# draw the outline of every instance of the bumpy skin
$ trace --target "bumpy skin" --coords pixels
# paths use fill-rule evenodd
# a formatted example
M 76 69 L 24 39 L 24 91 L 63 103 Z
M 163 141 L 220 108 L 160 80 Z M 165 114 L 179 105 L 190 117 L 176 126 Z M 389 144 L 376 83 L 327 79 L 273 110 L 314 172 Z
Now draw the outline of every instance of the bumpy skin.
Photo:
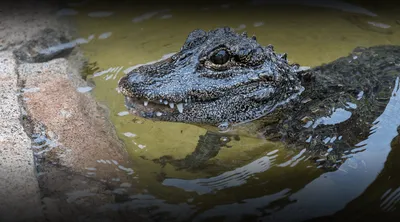
M 143 66 L 131 72 L 120 80 L 119 85 L 123 94 L 132 99 L 133 105 L 138 114 L 144 117 L 167 121 L 207 124 L 217 125 L 224 123 L 238 123 L 259 117 L 273 110 L 276 106 L 287 101 L 290 97 L 299 93 L 302 89 L 294 67 L 288 64 L 285 57 L 274 53 L 272 47 L 261 47 L 254 38 L 248 38 L 245 34 L 239 35 L 227 27 L 206 32 L 202 30 L 194 30 L 188 37 L 180 52 L 168 59 L 156 64 Z M 212 57 L 219 52 L 229 54 L 226 58 L 222 57 L 220 61 L 227 61 L 223 64 L 214 64 Z M 164 100 L 174 104 L 174 109 L 168 105 L 164 105 Z M 182 104 L 183 112 L 178 112 L 178 104 Z M 150 101 L 148 105 L 144 106 L 144 101 Z
M 129 73 L 120 80 L 119 87 L 126 98 L 127 105 L 132 112 L 143 117 L 156 120 L 211 125 L 230 125 L 257 120 L 259 129 L 268 140 L 283 141 L 290 147 L 297 149 L 306 149 L 317 163 L 327 168 L 336 168 L 343 160 L 342 155 L 368 137 L 373 122 L 383 111 L 391 95 L 396 78 L 400 75 L 400 46 L 385 45 L 366 48 L 357 48 L 348 56 L 326 64 L 301 72 L 298 64 L 289 64 L 285 54 L 277 54 L 271 45 L 263 47 L 257 43 L 255 37 L 248 38 L 245 34 L 238 34 L 228 28 L 221 28 L 206 32 L 198 29 L 190 33 L 181 51 L 170 58 L 155 64 L 142 66 Z M 195 152 L 183 160 L 168 161 L 180 167 L 198 168 L 218 152 L 220 146 L 215 133 L 208 133 L 213 140 L 201 137 Z M 176 104 L 183 103 L 183 112 L 178 111 Z M 150 101 L 145 107 L 144 101 Z M 213 155 L 206 155 L 208 151 Z

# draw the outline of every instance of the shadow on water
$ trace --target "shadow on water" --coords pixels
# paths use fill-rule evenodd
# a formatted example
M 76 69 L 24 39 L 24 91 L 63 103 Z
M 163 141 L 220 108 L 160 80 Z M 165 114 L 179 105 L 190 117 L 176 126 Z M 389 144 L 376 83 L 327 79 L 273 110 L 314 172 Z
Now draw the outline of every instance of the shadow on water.
M 127 2 L 118 4 L 110 2 L 95 4 L 88 1 L 81 4 L 76 1 L 57 12 L 61 16 L 73 19 L 79 28 L 80 37 L 78 42 L 90 61 L 85 77 L 95 85 L 94 94 L 99 101 L 107 105 L 111 111 L 110 117 L 136 165 L 132 179 L 141 193 L 128 194 L 119 204 L 103 206 L 117 210 L 136 210 L 148 213 L 156 220 L 167 221 L 198 221 L 215 219 L 215 221 L 255 221 L 259 219 L 267 221 L 299 221 L 316 219 L 321 220 L 360 219 L 375 215 L 384 216 L 386 212 L 398 215 L 398 203 L 400 199 L 400 182 L 396 175 L 399 144 L 397 136 L 400 123 L 400 96 L 392 96 L 383 114 L 376 120 L 368 138 L 360 143 L 365 150 L 345 154 L 346 160 L 336 171 L 328 172 L 311 165 L 304 151 L 298 152 L 284 148 L 282 144 L 262 140 L 256 137 L 242 137 L 238 140 L 224 140 L 218 145 L 205 150 L 199 149 L 196 144 L 206 133 L 206 129 L 186 124 L 149 121 L 127 114 L 123 98 L 115 89 L 118 80 L 133 68 L 178 51 L 190 31 L 196 28 L 210 29 L 223 25 L 231 26 L 238 30 L 257 34 L 261 45 L 274 44 L 279 51 L 288 52 L 289 60 L 307 66 L 313 66 L 332 61 L 341 56 L 346 56 L 354 47 L 384 44 L 400 44 L 400 39 L 394 35 L 400 30 L 395 20 L 399 18 L 394 9 L 386 14 L 381 9 L 363 8 L 360 1 L 320 1 L 306 0 L 300 8 L 297 1 L 267 1 L 251 1 L 243 7 L 233 3 L 221 2 L 217 4 L 204 1 L 202 5 L 185 8 L 178 5 L 138 5 L 134 7 Z M 398 81 L 394 84 L 393 92 L 398 92 Z M 292 14 L 282 17 L 282 13 Z

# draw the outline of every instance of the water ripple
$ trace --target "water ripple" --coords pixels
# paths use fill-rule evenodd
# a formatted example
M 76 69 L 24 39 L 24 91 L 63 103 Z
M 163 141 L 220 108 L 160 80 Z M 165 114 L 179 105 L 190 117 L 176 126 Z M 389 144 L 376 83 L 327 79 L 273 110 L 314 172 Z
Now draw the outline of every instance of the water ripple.
M 400 118 L 396 118 L 400 115 L 400 96 L 398 96 L 400 91 L 399 78 L 397 78 L 392 92 L 392 96 L 385 110 L 377 119 L 374 123 L 376 125 L 370 130 L 376 130 L 361 144 L 365 144 L 365 151 L 354 154 L 352 158 L 345 161 L 340 167 L 338 171 L 330 172 L 323 174 L 318 178 L 308 184 L 301 190 L 291 195 L 289 198 L 293 202 L 274 214 L 273 221 L 302 221 L 313 218 L 326 215 L 330 215 L 345 207 L 347 203 L 358 196 L 375 180 L 377 176 L 383 168 L 388 155 L 391 150 L 391 142 L 398 134 L 397 129 L 400 124 Z M 397 190 L 386 198 L 382 205 L 386 210 L 392 210 L 394 205 L 399 199 L 399 192 Z M 363 166 L 362 170 L 353 167 L 354 164 Z M 267 221 L 272 219 L 270 215 L 263 218 Z
M 386 192 L 385 193 L 382 197 L 382 201 L 380 205 L 380 206 L 383 211 L 390 212 L 395 210 L 396 209 L 396 205 L 400 200 L 400 187 L 397 188 L 397 189 L 390 193 L 391 189 Z
M 165 179 L 162 184 L 166 186 L 171 186 L 175 187 L 180 188 L 186 191 L 192 191 L 196 192 L 201 195 L 214 192 L 218 190 L 226 189 L 226 188 L 239 186 L 246 183 L 249 178 L 255 174 L 263 172 L 270 168 L 276 156 L 264 156 L 242 167 L 236 169 L 232 171 L 228 171 L 219 175 L 215 177 L 207 178 L 202 178 L 190 180 L 171 178 Z

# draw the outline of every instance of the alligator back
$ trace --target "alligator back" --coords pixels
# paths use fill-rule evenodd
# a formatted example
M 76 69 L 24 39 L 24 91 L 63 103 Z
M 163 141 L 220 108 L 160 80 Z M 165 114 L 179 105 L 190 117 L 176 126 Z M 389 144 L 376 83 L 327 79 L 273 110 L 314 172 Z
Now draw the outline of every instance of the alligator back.
M 301 74 L 303 79 L 303 85 L 306 89 L 297 101 L 279 109 L 274 116 L 265 117 L 263 121 L 267 120 L 264 125 L 263 132 L 267 139 L 284 141 L 290 147 L 300 149 L 307 149 L 318 163 L 327 168 L 339 166 L 344 161 L 343 154 L 352 149 L 362 150 L 362 145 L 357 145 L 370 135 L 370 130 L 376 120 L 382 113 L 388 103 L 395 85 L 395 81 L 400 75 L 400 46 L 383 45 L 366 48 L 356 48 L 350 55 L 338 59 L 330 63 L 313 68 Z M 269 124 L 272 118 L 276 118 L 274 124 Z

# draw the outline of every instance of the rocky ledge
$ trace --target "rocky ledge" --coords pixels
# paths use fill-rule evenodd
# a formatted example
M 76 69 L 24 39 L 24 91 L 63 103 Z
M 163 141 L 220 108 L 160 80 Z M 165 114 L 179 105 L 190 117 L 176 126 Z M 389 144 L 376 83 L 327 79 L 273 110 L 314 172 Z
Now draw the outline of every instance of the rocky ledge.
M 6 10 L 1 10 L 0 36 L 1 41 L 0 56 L 0 152 L 1 156 L 0 169 L 0 221 L 78 221 L 115 221 L 125 221 L 124 217 L 136 221 L 144 221 L 144 218 L 133 212 L 122 215 L 118 212 L 104 210 L 103 206 L 117 202 L 125 192 L 133 191 L 135 187 L 132 181 L 133 164 L 129 159 L 122 143 L 116 135 L 113 125 L 109 122 L 107 109 L 97 102 L 90 93 L 91 87 L 81 78 L 80 71 L 85 65 L 85 60 L 79 50 L 77 42 L 70 37 L 65 23 L 58 21 L 54 15 L 54 5 L 32 3 L 23 3 L 23 7 L 10 5 Z

